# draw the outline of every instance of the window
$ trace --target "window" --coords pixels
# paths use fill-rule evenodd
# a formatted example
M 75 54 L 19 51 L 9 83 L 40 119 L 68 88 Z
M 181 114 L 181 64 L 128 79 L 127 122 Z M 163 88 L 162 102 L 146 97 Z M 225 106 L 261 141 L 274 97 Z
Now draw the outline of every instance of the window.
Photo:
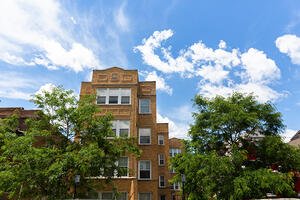
M 139 144 L 151 144 L 151 129 L 149 128 L 140 128 L 139 131 Z
M 149 114 L 151 113 L 150 104 L 150 99 L 139 99 L 139 113 L 142 114 Z
M 166 200 L 166 195 L 161 195 L 160 198 L 160 200 Z
M 158 144 L 160 145 L 164 145 L 164 135 L 158 135 Z
M 97 91 L 97 96 L 96 103 L 99 104 L 124 104 L 126 105 L 130 104 L 131 90 L 130 88 L 98 88 Z
M 139 161 L 139 179 L 151 179 L 151 162 L 149 160 L 145 160 L 143 161 Z
M 111 192 L 105 192 L 101 194 L 101 199 L 104 200 L 112 200 L 113 198 L 113 193 Z
M 101 168 L 101 174 L 100 176 L 110 177 L 114 178 L 119 177 L 128 177 L 129 175 L 129 158 L 127 157 L 120 157 L 115 163 L 114 168 L 112 164 L 105 168 Z M 119 172 L 115 167 L 118 166 L 119 170 Z
M 175 148 L 170 148 L 169 153 L 170 153 L 170 157 L 175 157 L 176 155 L 181 153 L 181 149 Z
M 176 190 L 180 190 L 180 186 L 179 182 L 176 182 L 171 185 L 171 189 Z
M 165 165 L 165 158 L 164 154 L 159 154 L 158 157 L 159 162 L 159 166 L 161 166 Z
M 159 176 L 159 187 L 161 188 L 165 187 L 165 180 L 164 176 Z
M 113 121 L 112 122 L 112 129 L 115 135 L 112 136 L 123 137 L 129 137 L 130 129 L 130 121 L 128 120 L 115 120 Z
M 139 195 L 139 200 L 151 200 L 151 193 L 139 193 L 139 194 L 138 197 Z
M 120 172 L 119 172 L 118 176 L 128 177 L 129 170 L 128 169 L 129 167 L 128 162 L 129 164 L 128 160 L 128 157 L 120 157 L 118 161 L 118 167 L 120 168 Z
M 103 200 L 127 200 L 127 194 L 126 192 L 122 192 L 118 194 L 114 194 L 113 192 L 102 192 L 104 193 L 100 193 L 100 199 Z

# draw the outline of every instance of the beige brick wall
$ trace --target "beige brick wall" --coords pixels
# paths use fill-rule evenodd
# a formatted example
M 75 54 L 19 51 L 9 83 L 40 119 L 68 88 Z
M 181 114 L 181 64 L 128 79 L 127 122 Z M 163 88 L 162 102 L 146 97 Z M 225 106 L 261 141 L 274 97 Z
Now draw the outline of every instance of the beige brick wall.
M 122 178 L 114 179 L 113 184 L 117 187 L 119 191 L 128 192 L 128 200 L 138 200 L 138 192 L 152 192 L 152 200 L 160 199 L 160 195 L 166 195 L 166 199 L 171 199 L 171 191 L 168 183 L 169 175 L 168 163 L 169 159 L 168 123 L 156 123 L 156 82 L 139 82 L 137 70 L 124 70 L 120 68 L 115 67 L 104 70 L 94 70 L 93 73 L 91 82 L 82 82 L 81 87 L 80 95 L 91 94 L 96 94 L 96 88 L 131 88 L 131 105 L 99 105 L 101 112 L 99 116 L 109 112 L 113 114 L 114 119 L 125 119 L 130 120 L 130 137 L 138 137 L 138 128 L 151 128 L 151 145 L 138 145 L 142 152 L 141 157 L 139 158 L 130 157 L 129 162 L 130 170 L 134 173 L 130 173 L 131 178 Z M 151 180 L 138 180 L 138 160 L 151 160 Z M 139 114 L 139 98 L 149 98 L 151 102 L 151 114 Z M 158 154 L 165 154 L 165 166 L 159 166 L 158 161 Z M 165 176 L 166 188 L 159 188 L 159 175 Z M 164 145 L 158 145 L 158 133 L 164 135 Z M 111 191 L 113 186 L 107 186 L 104 188 L 98 188 L 97 191 Z M 96 180 L 100 183 L 104 180 Z

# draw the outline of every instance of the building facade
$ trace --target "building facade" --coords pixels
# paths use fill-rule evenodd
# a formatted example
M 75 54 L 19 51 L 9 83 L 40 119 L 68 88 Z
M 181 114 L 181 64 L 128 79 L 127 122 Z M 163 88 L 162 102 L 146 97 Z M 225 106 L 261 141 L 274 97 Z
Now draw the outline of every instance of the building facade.
M 168 123 L 157 123 L 156 118 L 157 114 L 156 101 L 156 85 L 155 81 L 145 82 L 138 81 L 138 70 L 126 70 L 116 67 L 103 70 L 94 70 L 91 82 L 82 82 L 81 87 L 80 96 L 89 94 L 96 95 L 96 104 L 101 107 L 99 115 L 103 115 L 111 112 L 114 118 L 113 123 L 113 128 L 116 137 L 133 137 L 137 138 L 138 146 L 142 152 L 141 156 L 137 159 L 136 157 L 129 155 L 120 158 L 118 163 L 120 167 L 128 168 L 129 173 L 121 177 L 114 178 L 113 182 L 119 192 L 119 200 L 166 200 L 173 199 L 172 194 L 180 188 L 169 184 L 169 180 L 172 175 L 168 166 L 170 155 L 170 146 L 169 141 L 175 144 L 173 140 L 169 140 Z M 112 187 L 108 185 L 107 187 L 98 188 L 96 197 L 100 199 L 113 199 L 114 194 Z

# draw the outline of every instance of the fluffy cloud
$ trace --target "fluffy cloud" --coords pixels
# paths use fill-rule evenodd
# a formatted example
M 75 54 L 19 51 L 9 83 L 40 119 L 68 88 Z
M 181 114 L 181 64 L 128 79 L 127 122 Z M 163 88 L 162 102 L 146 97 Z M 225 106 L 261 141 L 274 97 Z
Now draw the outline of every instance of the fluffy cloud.
M 58 87 L 51 83 L 47 83 L 43 85 L 39 88 L 39 90 L 34 94 L 39 94 L 39 95 L 44 93 L 45 92 L 51 92 L 54 88 Z
M 170 86 L 166 84 L 165 79 L 162 77 L 157 75 L 156 71 L 151 71 L 153 72 L 144 72 L 143 74 L 145 77 L 145 81 L 156 81 L 156 89 L 162 91 L 166 92 L 167 94 L 172 95 L 173 90 Z
M 290 129 L 286 129 L 285 132 L 280 136 L 283 138 L 284 142 L 287 142 L 285 143 L 289 142 L 292 137 L 296 134 L 297 130 Z
M 25 1 L 12 0 L 10 1 L 2 1 L 0 4 L 0 60 L 15 65 L 43 65 L 50 69 L 56 69 L 60 67 L 64 67 L 76 71 L 76 72 L 81 71 L 85 68 L 90 68 L 99 66 L 99 62 L 95 56 L 92 50 L 77 42 L 72 35 L 67 28 L 69 26 L 68 22 L 71 22 L 70 17 L 66 12 L 62 10 L 61 6 L 58 1 L 50 0 L 41 1 L 37 0 Z
M 276 46 L 279 50 L 281 52 L 287 54 L 290 58 L 292 62 L 292 63 L 300 65 L 300 38 L 295 35 L 287 34 L 277 38 L 275 42 Z
M 9 72 L 1 71 L 0 88 L 0 97 L 4 98 L 19 99 L 29 100 L 31 96 L 34 89 L 39 86 L 38 80 L 34 79 L 31 78 L 33 77 L 27 77 L 27 78 L 15 72 Z
M 227 45 L 225 41 L 221 40 L 217 48 L 215 49 L 208 47 L 201 41 L 193 44 L 188 48 L 180 50 L 177 57 L 173 57 L 171 51 L 171 46 L 165 47 L 163 45 L 166 40 L 173 36 L 173 31 L 169 29 L 170 30 L 156 31 L 148 38 L 143 39 L 142 44 L 135 47 L 134 52 L 140 52 L 144 63 L 164 73 L 178 73 L 183 77 L 191 78 L 195 77 L 199 79 L 199 93 L 210 98 L 216 95 L 228 96 L 235 91 L 246 93 L 253 93 L 257 96 L 259 101 L 276 100 L 283 95 L 272 89 L 270 85 L 280 78 L 280 70 L 274 61 L 268 57 L 263 51 L 251 48 L 244 52 L 242 52 L 238 49 L 227 50 Z
M 157 122 L 165 123 L 169 123 L 169 134 L 170 138 L 173 137 L 187 139 L 188 137 L 189 124 L 191 124 L 193 120 L 192 114 L 193 110 L 191 106 L 192 105 L 183 105 L 177 107 L 168 114 L 164 114 L 162 115 L 158 109 L 157 116 Z M 176 115 L 175 115 L 171 113 L 176 113 Z
M 170 138 L 174 137 L 183 139 L 187 139 L 187 134 L 189 127 L 187 123 L 184 123 L 176 122 L 165 116 L 163 116 L 159 113 L 157 111 L 157 122 L 160 123 L 169 123 L 169 136 Z

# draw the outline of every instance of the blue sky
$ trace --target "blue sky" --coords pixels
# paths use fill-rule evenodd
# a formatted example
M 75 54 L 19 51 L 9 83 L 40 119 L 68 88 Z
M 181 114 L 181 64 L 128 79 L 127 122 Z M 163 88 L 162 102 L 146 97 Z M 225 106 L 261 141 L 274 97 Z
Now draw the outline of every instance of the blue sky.
M 185 137 L 189 125 L 192 121 L 191 112 L 193 111 L 192 102 L 194 95 L 199 94 L 209 97 L 220 95 L 228 96 L 235 91 L 247 93 L 253 92 L 261 102 L 271 101 L 283 115 L 286 128 L 285 137 L 290 137 L 299 129 L 300 93 L 300 0 L 253 0 L 239 1 L 235 0 L 183 1 L 176 0 L 170 1 L 76 1 L 32 0 L 26 1 L 9 0 L 0 2 L 0 106 L 21 106 L 29 109 L 34 107 L 28 100 L 30 96 L 42 88 L 46 89 L 54 85 L 61 85 L 78 93 L 81 81 L 90 81 L 91 69 L 102 69 L 114 66 L 139 70 L 141 80 L 157 80 L 157 89 L 158 121 L 170 123 L 170 136 Z

